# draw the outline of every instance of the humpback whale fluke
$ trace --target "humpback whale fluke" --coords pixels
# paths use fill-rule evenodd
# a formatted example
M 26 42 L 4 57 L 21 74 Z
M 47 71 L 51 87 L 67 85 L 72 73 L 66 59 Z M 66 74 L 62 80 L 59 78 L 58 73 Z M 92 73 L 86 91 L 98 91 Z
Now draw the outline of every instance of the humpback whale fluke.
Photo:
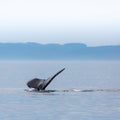
M 45 89 L 50 83 L 53 79 L 63 71 L 66 69 L 64 67 L 63 69 L 57 72 L 56 74 L 52 76 L 47 79 L 41 79 L 35 78 L 27 82 L 27 86 L 30 88 L 34 88 L 39 91 L 40 90 L 45 90 Z

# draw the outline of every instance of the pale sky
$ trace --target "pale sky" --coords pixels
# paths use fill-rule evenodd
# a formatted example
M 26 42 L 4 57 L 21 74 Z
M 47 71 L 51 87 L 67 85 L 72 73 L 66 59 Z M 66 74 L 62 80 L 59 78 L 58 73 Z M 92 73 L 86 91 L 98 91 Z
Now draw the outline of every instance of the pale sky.
M 0 42 L 28 42 L 51 43 L 59 43 L 61 44 L 69 42 L 77 42 L 84 43 L 90 46 L 109 45 L 120 45 L 120 0 L 0 0 Z

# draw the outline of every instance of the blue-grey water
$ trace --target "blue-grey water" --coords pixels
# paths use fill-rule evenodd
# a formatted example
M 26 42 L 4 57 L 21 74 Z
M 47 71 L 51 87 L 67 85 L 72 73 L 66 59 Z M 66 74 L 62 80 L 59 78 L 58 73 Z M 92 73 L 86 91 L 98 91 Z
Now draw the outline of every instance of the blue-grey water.
M 0 120 L 56 120 L 54 119 L 61 120 L 120 120 L 120 61 L 0 61 Z M 58 92 L 44 93 L 32 92 L 28 92 L 24 90 L 27 89 L 26 82 L 31 79 L 35 77 L 42 78 L 47 78 L 55 73 L 64 67 L 67 69 L 54 79 L 47 89 L 52 90 L 59 90 Z M 65 92 L 62 90 L 69 90 L 69 92 Z

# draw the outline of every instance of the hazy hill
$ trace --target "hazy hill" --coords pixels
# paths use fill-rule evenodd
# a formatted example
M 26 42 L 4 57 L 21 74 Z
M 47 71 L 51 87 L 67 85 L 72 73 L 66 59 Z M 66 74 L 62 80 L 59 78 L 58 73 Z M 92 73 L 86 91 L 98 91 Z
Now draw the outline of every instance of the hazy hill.
M 88 59 L 95 59 L 93 60 L 100 59 L 100 60 L 103 59 L 120 60 L 120 46 L 106 46 L 92 47 L 88 47 L 84 44 L 76 43 L 71 43 L 62 45 L 58 44 L 47 44 L 29 43 L 0 43 L 0 59 L 4 59 L 2 60 L 9 59 L 26 59 L 33 60 L 33 59 L 37 60 L 41 59 L 40 60 L 54 59 L 54 60 L 58 59 L 62 60 L 69 59 L 67 60 Z

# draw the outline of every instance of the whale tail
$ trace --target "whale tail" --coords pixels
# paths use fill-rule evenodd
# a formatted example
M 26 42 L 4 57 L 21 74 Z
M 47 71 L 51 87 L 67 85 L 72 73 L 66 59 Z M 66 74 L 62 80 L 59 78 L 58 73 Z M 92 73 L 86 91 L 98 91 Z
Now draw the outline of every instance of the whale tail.
M 27 86 L 30 88 L 34 88 L 38 90 L 45 90 L 45 89 L 51 82 L 51 81 L 63 71 L 66 69 L 64 67 L 63 69 L 57 72 L 57 73 L 45 80 L 46 79 L 41 79 L 35 78 L 27 82 Z

